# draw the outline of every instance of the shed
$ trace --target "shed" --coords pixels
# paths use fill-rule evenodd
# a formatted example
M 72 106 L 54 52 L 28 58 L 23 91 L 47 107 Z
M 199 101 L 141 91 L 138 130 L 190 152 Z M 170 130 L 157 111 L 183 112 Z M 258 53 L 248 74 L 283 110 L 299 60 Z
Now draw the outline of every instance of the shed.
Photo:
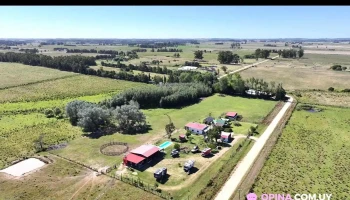
M 216 119 L 218 120 L 214 120 L 214 124 L 215 126 L 224 127 L 222 126 L 226 125 L 226 121 L 221 119 Z
M 213 117 L 208 117 L 204 119 L 203 123 L 204 123 L 208 125 L 212 123 L 213 123 L 214 119 Z
M 227 132 L 221 132 L 221 138 L 220 136 L 221 141 L 227 143 L 231 141 L 232 139 L 232 134 Z
M 231 119 L 229 120 L 233 120 L 237 118 L 238 114 L 237 112 L 227 112 L 226 114 L 226 118 Z

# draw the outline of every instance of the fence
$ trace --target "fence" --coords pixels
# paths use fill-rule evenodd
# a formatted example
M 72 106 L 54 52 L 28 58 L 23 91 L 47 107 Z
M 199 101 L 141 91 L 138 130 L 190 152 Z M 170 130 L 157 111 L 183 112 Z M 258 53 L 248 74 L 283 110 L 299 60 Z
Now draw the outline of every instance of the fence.
M 113 178 L 128 184 L 135 187 L 139 188 L 147 192 L 151 193 L 160 197 L 164 199 L 173 199 L 173 197 L 169 194 L 171 193 L 165 193 L 161 191 L 161 190 L 154 186 L 152 186 L 147 183 L 147 184 L 140 179 L 134 179 L 134 178 L 130 176 L 115 175 L 107 174 L 112 171 L 112 167 L 107 168 L 105 171 L 103 171 L 99 172 L 98 169 L 88 166 L 78 161 L 73 160 L 59 155 L 48 152 L 48 153 L 61 158 L 65 160 L 67 160 L 78 165 L 82 166 L 91 170 L 102 174 L 107 176 L 111 178 Z
M 129 149 L 128 144 L 123 142 L 117 142 L 114 141 L 101 145 L 100 150 L 101 153 L 108 156 L 117 156 L 127 152 Z M 112 145 L 118 145 L 127 147 L 122 150 L 117 151 L 113 152 L 109 152 L 103 151 L 106 147 L 110 146 L 114 146 Z

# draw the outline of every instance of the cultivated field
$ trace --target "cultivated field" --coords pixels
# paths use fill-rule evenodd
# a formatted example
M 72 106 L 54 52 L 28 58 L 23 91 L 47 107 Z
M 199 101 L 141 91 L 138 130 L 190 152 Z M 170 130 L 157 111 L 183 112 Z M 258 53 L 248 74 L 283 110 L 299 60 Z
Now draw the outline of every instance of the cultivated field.
M 142 83 L 131 82 L 127 81 L 96 77 L 97 76 L 92 76 L 76 74 L 76 76 L 39 83 L 32 84 L 24 86 L 16 87 L 3 90 L 0 90 L 0 102 L 11 102 L 30 101 L 34 101 L 56 99 L 60 99 L 72 97 L 86 96 L 121 91 L 121 90 L 142 85 Z
M 6 63 L 0 62 L 0 89 L 3 88 L 17 86 L 25 84 L 33 83 L 55 79 L 58 79 L 71 76 L 77 75 L 77 74 L 69 72 L 60 71 L 53 69 L 42 67 L 34 66 L 30 66 L 17 63 Z
M 259 195 L 263 193 L 284 194 L 323 193 L 331 193 L 333 199 L 347 199 L 349 194 L 349 184 L 350 178 L 347 172 L 347 168 L 350 164 L 350 156 L 349 135 L 350 131 L 349 113 L 349 109 L 321 106 L 316 106 L 316 108 L 324 110 L 320 112 L 314 112 L 302 110 L 294 112 L 289 122 L 272 152 L 265 164 L 253 188 L 255 193 Z
M 26 176 L 18 178 L 14 178 L 0 172 L 0 199 L 17 199 L 38 200 L 50 198 L 51 199 L 72 199 L 70 200 L 85 199 L 89 200 L 98 199 L 114 199 L 117 197 L 122 200 L 131 199 L 138 199 L 142 200 L 151 199 L 160 199 L 159 197 L 130 186 L 124 183 L 105 176 L 96 176 L 95 172 L 86 169 L 53 156 L 49 156 L 54 162 L 45 166 L 36 172 Z

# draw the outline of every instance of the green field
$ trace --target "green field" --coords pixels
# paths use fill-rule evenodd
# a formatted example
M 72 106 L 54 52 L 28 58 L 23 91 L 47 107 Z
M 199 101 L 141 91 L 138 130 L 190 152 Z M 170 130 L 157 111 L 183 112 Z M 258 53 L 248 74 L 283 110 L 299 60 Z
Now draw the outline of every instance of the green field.
M 160 199 L 159 197 L 127 184 L 105 176 L 97 176 L 91 171 L 53 156 L 49 156 L 54 162 L 44 167 L 38 171 L 20 179 L 11 178 L 0 172 L 0 199 L 20 199 L 33 200 L 46 199 L 48 198 L 53 200 L 66 199 L 78 200 L 79 199 L 98 199 L 102 200 L 115 199 L 116 197 L 121 200 L 135 199 L 144 200 L 153 199 L 157 200 Z
M 77 75 L 77 74 L 69 72 L 66 72 L 48 68 L 35 66 L 30 66 L 17 63 L 6 63 L 0 62 L 0 88 L 11 87 L 25 84 L 38 82 L 48 80 L 66 77 Z
M 44 100 L 59 99 L 74 97 L 94 95 L 105 93 L 113 92 L 117 92 L 125 89 L 138 86 L 143 85 L 142 83 L 132 82 L 127 81 L 104 78 L 94 76 L 80 75 L 75 76 L 57 80 L 49 81 L 43 83 L 39 83 L 18 87 L 0 90 L 0 103 L 7 102 L 34 101 Z
M 316 106 L 324 111 L 312 113 L 302 110 L 295 110 L 289 122 L 261 171 L 253 188 L 255 193 L 259 195 L 263 193 L 284 194 L 298 194 L 331 193 L 333 199 L 347 199 L 350 192 L 349 189 L 350 176 L 348 174 L 348 167 L 350 164 L 350 136 L 350 132 L 349 109 L 323 106 Z
M 87 137 L 78 138 L 70 142 L 69 146 L 64 149 L 59 150 L 56 152 L 63 156 L 76 159 L 86 164 L 93 166 L 110 166 L 120 162 L 122 158 L 103 156 L 99 151 L 99 147 L 103 144 L 112 141 L 128 142 L 131 147 L 136 147 L 141 144 L 145 143 L 151 139 L 155 139 L 154 143 L 162 138 L 165 134 L 164 127 L 170 121 L 164 114 L 168 114 L 171 118 L 177 129 L 182 129 L 189 122 L 202 122 L 203 119 L 207 117 L 209 113 L 215 118 L 229 111 L 234 111 L 243 116 L 241 127 L 233 127 L 234 134 L 247 134 L 248 128 L 252 125 L 259 124 L 269 112 L 275 106 L 276 102 L 272 101 L 266 101 L 255 99 L 249 99 L 238 97 L 234 97 L 228 96 L 222 97 L 218 95 L 214 95 L 205 99 L 200 103 L 180 109 L 153 109 L 143 110 L 146 116 L 147 121 L 151 126 L 152 129 L 147 134 L 129 135 L 115 134 L 101 137 L 98 139 L 91 139 Z

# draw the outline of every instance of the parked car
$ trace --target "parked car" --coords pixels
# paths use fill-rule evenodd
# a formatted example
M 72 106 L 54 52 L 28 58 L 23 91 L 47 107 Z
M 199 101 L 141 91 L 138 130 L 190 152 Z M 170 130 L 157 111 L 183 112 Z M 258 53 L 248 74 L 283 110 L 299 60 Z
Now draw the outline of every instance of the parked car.
M 211 148 L 206 148 L 202 150 L 202 154 L 200 154 L 204 157 L 211 155 Z
M 188 173 L 189 175 L 191 171 L 191 170 L 194 166 L 195 162 L 194 160 L 188 160 L 184 165 L 184 171 Z
M 166 176 L 167 174 L 167 168 L 159 168 L 159 170 L 158 168 L 154 174 L 154 179 L 155 177 L 157 181 L 163 180 Z
M 178 157 L 179 155 L 179 151 L 175 149 L 174 148 L 171 152 L 171 156 L 174 157 Z
M 198 146 L 194 146 L 192 150 L 191 151 L 192 153 L 196 153 L 200 151 Z

